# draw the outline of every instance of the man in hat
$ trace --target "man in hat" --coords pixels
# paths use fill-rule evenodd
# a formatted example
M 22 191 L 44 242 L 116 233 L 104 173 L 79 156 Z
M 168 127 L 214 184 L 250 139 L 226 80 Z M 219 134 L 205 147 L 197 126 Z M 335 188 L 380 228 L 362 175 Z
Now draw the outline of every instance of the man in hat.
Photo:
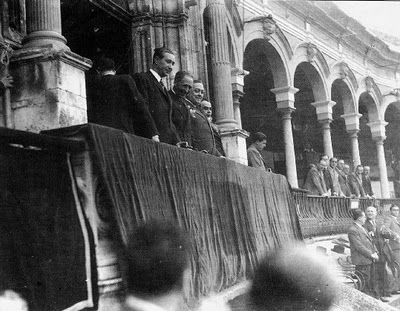
M 96 99 L 92 102 L 91 111 L 88 115 L 89 122 L 95 123 L 106 126 L 122 130 L 128 133 L 140 135 L 150 139 L 155 137 L 158 133 L 143 98 L 138 91 L 135 83 L 131 76 L 127 75 L 116 75 L 115 65 L 113 60 L 108 58 L 101 58 L 98 63 L 97 69 L 100 75 L 97 87 Z
M 384 239 L 381 233 L 381 230 L 384 226 L 381 221 L 376 219 L 377 215 L 377 210 L 374 206 L 370 206 L 365 209 L 366 218 L 367 218 L 363 226 L 368 232 L 368 233 L 372 239 L 372 241 L 376 248 L 379 258 L 373 265 L 372 288 L 373 293 L 375 298 L 379 299 L 384 302 L 388 302 L 388 300 L 382 297 L 389 296 L 388 282 L 386 278 L 386 273 L 385 268 L 386 260 L 383 251 L 384 243 Z
M 371 279 L 372 275 L 373 263 L 379 259 L 376 248 L 373 243 L 372 238 L 363 226 L 366 221 L 366 217 L 364 212 L 359 209 L 353 210 L 353 223 L 350 227 L 348 233 L 348 238 L 350 243 L 351 257 L 351 261 L 355 266 L 355 270 L 360 273 L 363 277 L 364 281 L 364 288 L 360 290 L 365 293 L 374 297 L 372 290 L 372 283 Z
M 163 78 L 167 77 L 171 74 L 175 61 L 174 53 L 169 49 L 165 47 L 161 47 L 154 50 L 152 67 L 149 71 L 141 73 L 137 73 L 133 75 L 135 81 L 139 91 L 144 98 L 158 132 L 158 139 L 162 142 L 175 145 L 181 140 L 172 121 L 172 101 L 163 82 Z

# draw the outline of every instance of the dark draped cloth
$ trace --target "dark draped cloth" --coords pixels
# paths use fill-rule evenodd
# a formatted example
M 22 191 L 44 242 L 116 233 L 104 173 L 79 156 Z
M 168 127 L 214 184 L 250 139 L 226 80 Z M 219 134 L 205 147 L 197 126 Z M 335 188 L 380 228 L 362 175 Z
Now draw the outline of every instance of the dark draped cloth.
M 110 197 L 111 205 L 123 243 L 127 242 L 128 237 L 140 220 L 153 218 L 174 219 L 189 232 L 192 243 L 192 296 L 205 295 L 213 291 L 220 291 L 240 281 L 249 276 L 260 259 L 267 251 L 292 241 L 302 239 L 296 209 L 287 180 L 284 176 L 259 170 L 225 159 L 156 142 L 102 126 L 90 124 L 83 126 L 93 153 L 95 166 L 100 169 L 103 180 Z
M 96 271 L 91 254 L 90 236 L 77 196 L 73 195 L 74 181 L 67 153 L 54 153 L 42 150 L 26 149 L 0 145 L 0 214 L 0 289 L 11 289 L 17 291 L 28 303 L 30 310 L 54 310 L 71 309 L 75 310 L 94 307 L 93 292 L 97 291 L 92 284 Z

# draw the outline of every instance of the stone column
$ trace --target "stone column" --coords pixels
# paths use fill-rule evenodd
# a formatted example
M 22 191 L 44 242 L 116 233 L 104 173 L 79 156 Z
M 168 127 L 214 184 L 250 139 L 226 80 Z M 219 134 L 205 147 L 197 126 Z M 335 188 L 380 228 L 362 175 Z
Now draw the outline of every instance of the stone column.
M 23 40 L 24 47 L 42 46 L 46 46 L 58 49 L 69 49 L 66 45 L 66 39 L 61 34 L 61 19 L 60 0 L 35 0 L 26 2 L 26 9 L 27 35 Z
M 340 116 L 345 120 L 346 127 L 346 131 L 349 133 L 351 142 L 352 153 L 353 165 L 354 169 L 357 165 L 361 164 L 360 158 L 359 147 L 358 139 L 359 127 L 359 119 L 362 115 L 358 113 L 355 113 L 351 114 L 345 114 Z
M 336 103 L 333 101 L 328 100 L 324 101 L 311 103 L 316 109 L 317 116 L 318 120 L 322 125 L 323 141 L 324 149 L 324 153 L 328 155 L 330 159 L 333 155 L 333 150 L 332 146 L 331 133 L 330 124 L 332 121 L 332 108 Z
M 226 20 L 226 13 L 224 0 L 208 0 L 205 12 L 210 20 L 209 28 L 210 38 L 209 36 L 210 43 L 211 62 L 213 81 L 213 85 L 215 105 L 215 112 L 216 124 L 220 127 L 222 131 L 227 130 L 232 130 L 238 128 L 238 125 L 234 118 L 234 114 L 231 90 L 231 70 L 229 58 L 228 43 Z
M 282 117 L 283 132 L 284 136 L 285 155 L 287 178 L 292 187 L 298 188 L 298 181 L 297 174 L 296 161 L 293 138 L 292 128 L 291 117 L 292 112 L 295 111 L 294 102 L 294 94 L 299 90 L 292 87 L 284 87 L 282 88 L 278 88 L 270 90 L 276 94 L 277 110 L 281 113 Z
M 377 154 L 379 170 L 380 179 L 381 193 L 382 198 L 390 198 L 388 179 L 386 162 L 383 143 L 386 138 L 385 133 L 385 127 L 388 123 L 384 121 L 379 120 L 367 124 L 371 129 L 372 134 L 372 138 L 376 143 Z
M 240 129 L 242 127 L 240 108 L 240 100 L 243 96 L 244 94 L 243 90 L 244 84 L 244 77 L 249 74 L 249 72 L 240 68 L 232 68 L 231 71 L 231 77 L 232 95 L 233 99 L 234 117 Z
M 14 52 L 10 65 L 10 73 L 18 83 L 18 88 L 11 88 L 11 103 L 13 124 L 16 129 L 37 132 L 45 130 L 87 123 L 87 111 L 85 77 L 85 71 L 91 67 L 91 61 L 71 52 L 66 45 L 66 40 L 61 34 L 60 0 L 33 0 L 26 2 L 27 28 L 27 35 L 23 40 L 22 48 Z

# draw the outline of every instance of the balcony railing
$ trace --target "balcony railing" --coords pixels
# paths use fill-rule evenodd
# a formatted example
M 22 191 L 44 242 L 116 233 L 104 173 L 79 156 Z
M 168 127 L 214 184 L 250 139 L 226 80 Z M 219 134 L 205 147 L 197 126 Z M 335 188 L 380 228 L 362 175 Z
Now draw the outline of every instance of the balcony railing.
M 308 237 L 330 235 L 346 233 L 352 221 L 352 207 L 358 208 L 364 210 L 369 206 L 375 206 L 378 210 L 378 218 L 389 215 L 389 209 L 392 204 L 400 205 L 400 199 L 371 199 L 367 198 L 353 199 L 346 197 L 332 197 L 310 196 L 304 190 L 297 189 L 292 192 L 295 200 L 297 212 L 299 219 L 303 237 Z

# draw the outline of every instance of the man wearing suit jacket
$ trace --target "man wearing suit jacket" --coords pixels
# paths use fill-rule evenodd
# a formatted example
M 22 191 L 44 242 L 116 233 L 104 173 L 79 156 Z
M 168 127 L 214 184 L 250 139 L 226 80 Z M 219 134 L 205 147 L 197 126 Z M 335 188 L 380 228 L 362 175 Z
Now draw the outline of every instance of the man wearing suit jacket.
M 363 167 L 360 165 L 358 165 L 353 173 L 349 175 L 348 180 L 350 190 L 352 195 L 356 196 L 357 197 L 365 197 L 365 194 L 362 183 L 362 179 Z
M 156 48 L 154 52 L 152 68 L 147 72 L 134 74 L 133 76 L 139 91 L 144 98 L 152 117 L 158 131 L 158 139 L 162 142 L 175 145 L 180 140 L 174 125 L 172 122 L 172 101 L 162 81 L 162 78 L 169 76 L 175 63 L 175 58 L 173 52 L 165 47 Z
M 353 210 L 353 223 L 350 227 L 348 233 L 349 243 L 350 241 L 351 259 L 352 263 L 355 265 L 355 269 L 364 276 L 365 285 L 364 289 L 360 290 L 367 294 L 374 296 L 372 290 L 373 289 L 372 284 L 371 275 L 372 277 L 373 262 L 379 259 L 376 249 L 372 241 L 371 237 L 363 226 L 366 221 L 366 217 L 364 212 L 359 209 Z
M 370 168 L 369 166 L 365 166 L 363 167 L 362 184 L 365 194 L 369 197 L 374 197 L 374 194 L 372 188 L 370 177 Z
M 389 241 L 390 248 L 391 248 L 394 254 L 395 261 L 399 264 L 400 262 L 400 228 L 399 211 L 399 207 L 396 205 L 392 205 L 390 209 L 390 216 L 385 219 L 384 223 L 386 228 L 389 229 L 391 233 L 391 237 Z M 399 273 L 398 271 L 397 289 L 393 292 L 399 294 L 400 288 L 400 284 Z
M 178 71 L 175 76 L 173 89 L 169 90 L 169 94 L 172 100 L 172 121 L 175 126 L 181 142 L 187 142 L 190 147 L 192 143 L 191 136 L 191 127 L 190 112 L 189 108 L 191 105 L 186 97 L 193 85 L 193 78 L 191 74 L 187 72 L 183 71 Z
M 327 166 L 327 162 L 323 159 L 321 159 L 317 165 L 316 167 L 312 167 L 309 171 L 304 185 L 304 188 L 308 190 L 310 195 L 312 195 L 329 196 L 330 194 L 327 189 L 325 183 L 324 177 L 324 173 L 323 173 Z
M 344 163 L 344 160 L 340 159 L 338 161 L 336 169 L 338 174 L 338 179 L 340 187 L 342 193 L 347 197 L 351 196 L 351 193 L 348 184 L 348 176 L 350 168 L 349 165 Z
M 116 75 L 114 61 L 108 58 L 103 58 L 99 60 L 97 71 L 99 71 L 100 77 L 97 83 L 96 99 L 93 101 L 90 112 L 88 113 L 89 121 L 98 124 L 122 130 L 128 133 L 140 135 L 149 138 L 153 138 L 157 134 L 157 130 L 143 98 L 138 91 L 134 81 L 130 75 Z
M 376 248 L 379 257 L 378 261 L 374 262 L 373 266 L 374 278 L 372 278 L 372 290 L 376 298 L 384 302 L 388 302 L 389 300 L 383 297 L 389 296 L 389 280 L 387 279 L 385 267 L 386 263 L 386 259 L 384 254 L 383 249 L 385 243 L 384 238 L 382 234 L 382 230 L 384 226 L 383 222 L 377 219 L 377 209 L 372 206 L 368 206 L 365 211 L 367 220 L 365 222 L 363 226 L 365 228 L 372 239 L 372 241 Z

